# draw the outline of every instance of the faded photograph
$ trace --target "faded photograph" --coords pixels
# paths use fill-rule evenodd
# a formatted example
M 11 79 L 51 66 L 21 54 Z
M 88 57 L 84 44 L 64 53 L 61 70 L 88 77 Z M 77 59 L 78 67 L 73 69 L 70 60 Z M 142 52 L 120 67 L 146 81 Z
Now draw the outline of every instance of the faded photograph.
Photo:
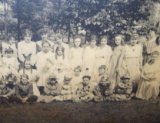
M 57 123 L 65 122 L 74 123 L 81 123 L 89 122 L 100 123 L 124 122 L 131 123 L 135 122 L 140 123 L 153 122 L 158 122 L 160 113 L 159 111 L 160 103 L 159 93 L 160 85 L 160 0 L 0 0 L 0 109 L 2 109 L 0 120 L 7 122 L 2 118 L 9 110 L 6 108 L 10 108 L 11 111 L 7 121 L 15 123 L 13 119 L 16 118 L 15 114 L 26 115 L 26 119 L 21 119 L 18 115 L 16 122 L 35 122 L 44 123 L 43 118 L 48 123 L 55 119 L 47 114 L 54 114 Z M 14 113 L 16 109 L 20 113 Z M 42 112 L 45 107 L 45 113 Z M 29 120 L 31 116 L 35 117 Z M 31 114 L 26 111 L 31 111 Z M 54 107 L 53 111 L 50 110 Z

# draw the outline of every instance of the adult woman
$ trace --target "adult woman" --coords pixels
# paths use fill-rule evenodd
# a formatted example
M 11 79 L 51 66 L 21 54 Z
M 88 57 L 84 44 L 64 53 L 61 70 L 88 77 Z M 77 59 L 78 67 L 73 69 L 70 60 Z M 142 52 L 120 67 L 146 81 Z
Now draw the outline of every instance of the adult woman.
M 138 86 L 138 89 L 136 93 L 136 97 L 144 100 L 156 99 L 157 95 L 158 97 L 159 91 L 159 85 L 158 81 L 157 74 L 159 74 L 160 71 L 159 68 L 160 67 L 158 62 L 157 61 L 158 55 L 159 57 L 159 52 L 155 51 L 154 50 L 151 54 L 151 56 L 147 63 L 144 66 L 142 70 L 140 82 Z

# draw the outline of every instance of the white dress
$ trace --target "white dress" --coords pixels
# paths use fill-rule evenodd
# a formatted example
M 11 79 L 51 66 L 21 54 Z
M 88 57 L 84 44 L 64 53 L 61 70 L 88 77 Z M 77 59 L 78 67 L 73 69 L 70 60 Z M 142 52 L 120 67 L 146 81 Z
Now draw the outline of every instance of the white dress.
M 71 66 L 73 69 L 78 66 L 82 66 L 82 60 L 83 56 L 82 58 L 83 52 L 83 48 L 80 47 L 76 48 L 74 48 L 74 47 L 70 49 L 69 56 L 69 61 L 71 65 Z
M 38 53 L 37 54 L 33 60 L 32 58 L 32 62 L 36 65 L 38 74 L 39 78 L 40 76 L 38 83 L 37 81 L 37 86 L 45 86 L 46 84 L 47 79 L 49 75 L 50 75 L 53 70 L 53 65 L 55 61 L 55 58 L 54 53 L 53 53 L 50 51 L 46 53 L 45 53 L 42 51 Z
M 103 47 L 98 47 L 96 51 L 96 55 L 95 70 L 96 74 L 98 70 L 98 68 L 102 65 L 106 65 L 106 69 L 108 73 L 108 70 L 111 56 L 112 54 L 112 50 L 110 46 L 107 45 L 105 46 L 102 48 Z
M 24 59 L 24 55 L 27 56 L 30 54 L 31 54 L 31 59 L 34 58 L 35 54 L 36 56 L 36 43 L 35 42 L 31 42 L 27 43 L 24 41 L 22 41 L 18 43 L 18 57 L 21 62 L 24 62 L 25 58 Z
M 84 49 L 83 56 L 83 66 L 86 70 L 86 68 L 90 69 L 88 70 L 90 75 L 94 74 L 93 73 L 94 67 L 95 67 L 96 53 L 97 47 L 92 48 L 89 46 L 88 46 Z
M 142 54 L 142 49 L 141 45 L 136 44 L 135 46 L 126 45 L 124 51 L 125 49 L 124 54 L 124 58 L 122 64 L 122 69 L 124 69 L 124 72 L 121 71 L 120 76 L 122 76 L 128 72 L 128 73 L 130 76 L 131 82 L 134 83 L 139 79 L 140 75 L 140 69 L 142 62 L 142 58 L 141 60 Z
M 143 70 L 143 75 L 148 78 L 155 78 L 152 80 L 146 80 L 142 78 L 138 86 L 138 91 L 137 89 L 136 97 L 140 98 L 141 99 L 148 100 L 152 98 L 153 97 L 157 97 L 159 93 L 159 85 L 157 75 L 159 75 L 160 72 L 159 67 L 160 69 L 159 63 L 156 62 L 150 65 L 147 62 L 144 66 L 142 72 Z

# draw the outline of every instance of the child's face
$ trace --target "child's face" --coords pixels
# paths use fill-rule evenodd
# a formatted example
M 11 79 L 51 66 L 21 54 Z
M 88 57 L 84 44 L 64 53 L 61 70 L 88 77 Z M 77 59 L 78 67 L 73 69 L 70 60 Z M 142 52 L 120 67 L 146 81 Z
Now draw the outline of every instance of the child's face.
M 70 81 L 71 80 L 65 79 L 64 78 L 64 83 L 65 85 L 69 85 Z
M 105 69 L 104 68 L 100 68 L 99 71 L 99 75 L 101 75 L 105 73 Z
M 31 67 L 31 66 L 30 62 L 26 61 L 28 62 L 25 62 L 25 67 L 26 69 L 30 69 Z
M 30 33 L 26 33 L 26 34 L 24 38 L 25 42 L 29 43 L 30 41 L 31 43 L 31 34 Z
M 107 44 L 107 39 L 106 38 L 102 38 L 101 41 L 101 45 L 104 46 Z
M 47 33 L 45 33 L 41 35 L 41 37 L 43 41 L 47 39 L 48 36 Z
M 155 36 L 155 32 L 152 30 L 149 31 L 149 36 L 150 38 Z
M 22 79 L 22 84 L 26 85 L 28 83 L 28 79 L 26 77 L 22 77 L 21 81 Z
M 133 46 L 137 44 L 138 40 L 136 39 L 131 39 L 131 45 Z
M 44 43 L 43 46 L 43 52 L 47 53 L 50 49 L 50 47 L 48 43 Z
M 83 78 L 83 82 L 87 85 L 89 84 L 90 80 L 89 78 Z
M 11 37 L 9 41 L 10 44 L 14 44 L 16 41 L 14 37 Z
M 121 36 L 117 36 L 116 38 L 115 36 L 115 43 L 116 45 L 120 45 L 122 40 L 122 37 Z
M 13 53 L 9 52 L 11 53 L 6 53 L 6 57 L 9 58 L 11 58 L 13 55 Z
M 80 70 L 78 69 L 76 69 L 74 70 L 75 76 L 79 76 L 80 74 Z
M 56 80 L 52 78 L 50 79 L 50 83 L 54 85 L 55 83 L 56 85 Z
M 54 42 L 55 40 L 55 35 L 51 35 L 48 37 L 50 41 Z
M 130 79 L 124 79 L 122 82 L 125 84 L 129 83 Z
M 76 38 L 74 41 L 75 47 L 79 47 L 81 43 L 81 39 L 80 38 Z
M 96 45 L 96 40 L 91 40 L 90 46 L 93 47 L 97 46 Z
M 56 37 L 56 40 L 57 44 L 61 44 L 63 40 L 62 37 L 58 36 L 60 37 Z
M 62 56 L 63 53 L 61 49 L 58 49 L 57 54 L 57 55 Z

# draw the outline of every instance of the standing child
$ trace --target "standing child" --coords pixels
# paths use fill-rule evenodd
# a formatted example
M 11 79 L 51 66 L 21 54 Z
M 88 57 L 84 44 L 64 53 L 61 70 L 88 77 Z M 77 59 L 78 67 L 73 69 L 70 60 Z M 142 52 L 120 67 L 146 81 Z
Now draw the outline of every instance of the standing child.
M 82 61 L 83 49 L 84 48 L 80 47 L 81 42 L 81 38 L 77 36 L 77 37 L 74 38 L 74 47 L 70 49 L 69 54 L 69 61 L 71 65 L 72 68 L 75 68 L 77 66 L 81 66 L 82 68 Z
M 100 46 L 97 48 L 96 55 L 95 70 L 95 72 L 97 72 L 99 67 L 102 65 L 105 65 L 106 67 L 106 73 L 108 76 L 108 71 L 110 63 L 110 59 L 112 54 L 112 50 L 110 46 L 107 45 L 108 39 L 108 37 L 106 36 L 102 36 L 100 42 Z
M 37 85 L 39 88 L 41 94 L 45 92 L 43 90 L 46 85 L 46 82 L 48 78 L 47 78 L 49 73 L 50 75 L 53 70 L 54 60 L 55 57 L 54 55 L 50 50 L 50 46 L 51 46 L 49 42 L 46 41 L 42 43 L 42 51 L 38 53 L 37 54 L 33 60 L 32 60 L 37 68 L 37 73 L 39 77 L 39 79 L 37 83 Z
M 91 38 L 90 45 L 85 48 L 83 54 L 83 66 L 86 70 L 88 68 L 90 76 L 91 74 L 92 76 L 93 72 L 95 65 L 95 59 L 96 61 L 95 57 L 97 56 L 95 56 L 97 48 L 96 44 L 97 38 L 96 36 L 92 36 Z
M 117 70 L 118 69 L 120 65 L 119 60 L 120 62 L 120 58 L 124 51 L 124 46 L 122 45 L 123 43 L 123 36 L 121 35 L 116 35 L 115 38 L 115 44 L 116 46 L 114 48 L 113 55 L 112 53 L 109 69 L 109 80 L 113 82 L 111 83 L 113 83 L 115 87 L 116 83 L 120 80 L 119 74 Z

